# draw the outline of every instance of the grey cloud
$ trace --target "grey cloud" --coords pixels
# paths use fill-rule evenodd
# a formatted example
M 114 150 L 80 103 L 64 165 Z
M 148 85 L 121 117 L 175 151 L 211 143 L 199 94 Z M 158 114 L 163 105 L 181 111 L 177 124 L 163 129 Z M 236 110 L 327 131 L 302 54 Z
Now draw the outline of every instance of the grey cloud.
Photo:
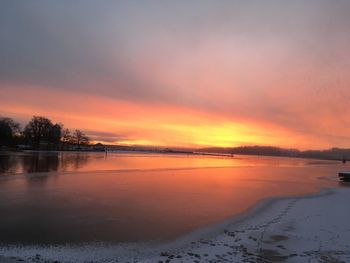
M 317 1 L 196 1 L 134 1 L 130 2 L 114 1 L 24 1 L 9 0 L 1 2 L 0 15 L 0 80 L 38 84 L 69 89 L 84 89 L 93 93 L 97 87 L 81 86 L 102 79 L 108 80 L 110 85 L 99 87 L 99 92 L 114 96 L 138 99 L 157 99 L 174 100 L 174 96 L 178 91 L 177 87 L 162 87 L 155 83 L 148 83 L 134 73 L 129 63 L 135 51 L 143 50 L 155 56 L 160 55 L 157 46 L 152 49 L 146 43 L 158 40 L 159 35 L 165 36 L 166 41 L 158 45 L 166 45 L 173 41 L 174 47 L 194 48 L 209 35 L 244 36 L 250 41 L 258 41 L 262 38 L 286 39 L 291 44 L 300 45 L 308 53 L 316 52 L 315 58 L 325 58 L 329 52 L 334 59 L 334 53 L 330 51 L 339 38 L 346 36 L 345 31 L 349 30 L 350 19 L 347 15 L 350 8 L 349 1 L 339 1 L 335 4 L 325 0 Z

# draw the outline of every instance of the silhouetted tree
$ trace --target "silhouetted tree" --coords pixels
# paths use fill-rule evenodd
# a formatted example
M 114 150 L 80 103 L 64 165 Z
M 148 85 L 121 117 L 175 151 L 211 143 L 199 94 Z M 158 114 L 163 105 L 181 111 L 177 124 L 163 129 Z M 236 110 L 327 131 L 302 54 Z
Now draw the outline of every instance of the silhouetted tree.
M 46 141 L 47 143 L 49 136 L 50 138 L 51 129 L 53 125 L 51 121 L 48 119 L 44 117 L 38 116 L 34 116 L 31 120 L 26 126 L 24 130 L 24 135 L 27 142 L 33 146 L 38 148 L 42 142 Z
M 15 137 L 19 134 L 20 128 L 19 124 L 10 118 L 3 117 L 5 118 L 0 118 L 0 146 L 13 146 L 15 142 Z
M 42 116 L 33 116 L 32 118 L 25 127 L 23 131 L 20 131 L 19 124 L 8 118 L 0 118 L 0 146 L 20 146 L 20 144 L 26 144 L 36 149 L 64 149 L 66 145 L 70 149 L 76 149 L 76 145 L 80 149 L 82 145 L 89 145 L 89 138 L 81 130 L 76 130 L 72 133 L 68 128 L 63 129 L 63 124 L 59 123 L 53 124 L 51 120 Z
M 62 130 L 62 139 L 61 137 L 62 142 L 68 144 L 72 144 L 74 143 L 72 134 L 71 133 L 69 129 L 67 128 L 66 128 Z
M 51 127 L 49 136 L 48 141 L 51 145 L 58 146 L 60 144 L 62 133 L 62 124 L 57 124 L 57 123 Z
M 73 139 L 74 143 L 78 145 L 80 147 L 82 145 L 88 145 L 89 143 L 89 139 L 83 132 L 79 130 L 75 130 L 73 134 Z
M 36 148 L 40 148 L 41 144 L 46 144 L 47 147 L 56 146 L 60 143 L 62 130 L 62 124 L 54 124 L 47 118 L 39 116 L 34 116 L 31 120 L 26 126 L 23 133 L 27 142 Z

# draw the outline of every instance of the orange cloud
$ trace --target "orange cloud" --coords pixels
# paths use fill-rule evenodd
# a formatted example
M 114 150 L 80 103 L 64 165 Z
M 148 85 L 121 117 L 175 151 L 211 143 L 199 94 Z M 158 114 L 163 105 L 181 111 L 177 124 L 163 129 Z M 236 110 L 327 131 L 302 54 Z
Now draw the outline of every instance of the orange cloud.
M 63 122 L 68 128 L 79 128 L 92 133 L 102 133 L 98 141 L 111 143 L 191 147 L 214 146 L 228 147 L 242 145 L 278 145 L 288 147 L 311 147 L 316 145 L 319 141 L 312 141 L 307 136 L 295 133 L 277 125 L 224 115 L 215 114 L 184 107 L 178 107 L 161 104 L 137 103 L 73 92 L 61 92 L 49 88 L 4 86 L 3 84 L 0 91 L 1 99 L 0 111 L 9 116 L 28 120 L 33 115 L 42 115 L 47 116 L 56 122 Z M 109 134 L 116 134 L 115 141 L 108 139 Z

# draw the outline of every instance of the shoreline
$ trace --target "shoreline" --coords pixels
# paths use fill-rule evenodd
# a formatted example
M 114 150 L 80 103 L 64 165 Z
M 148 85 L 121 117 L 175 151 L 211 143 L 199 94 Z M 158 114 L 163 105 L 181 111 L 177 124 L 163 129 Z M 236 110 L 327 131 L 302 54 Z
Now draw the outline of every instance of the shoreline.
M 305 156 L 281 155 L 265 154 L 261 154 L 257 153 L 253 154 L 243 153 L 214 153 L 216 152 L 211 153 L 196 151 L 191 152 L 181 151 L 165 151 L 143 150 L 112 150 L 108 151 L 94 150 L 65 150 L 61 149 L 43 150 L 34 149 L 14 150 L 6 150 L 0 149 L 0 153 L 90 153 L 113 154 L 113 153 L 120 154 L 150 154 L 173 155 L 185 155 L 196 156 L 227 157 L 228 159 L 235 158 L 238 156 L 248 156 L 259 157 L 282 158 L 298 159 L 309 160 L 321 161 L 338 162 L 336 163 L 343 162 L 343 159 L 336 157 L 327 157 Z M 349 161 L 348 159 L 344 162 Z
M 276 197 L 258 201 L 257 203 L 242 213 L 210 226 L 195 231 L 174 241 L 166 242 L 153 242 L 138 244 L 111 245 L 100 243 L 88 244 L 81 246 L 69 245 L 65 246 L 29 247 L 0 247 L 0 263 L 9 263 L 22 261 L 37 262 L 84 262 L 88 261 L 95 262 L 220 262 L 273 262 L 277 261 L 290 262 L 342 262 L 350 261 L 350 226 L 347 222 L 350 217 L 350 211 L 347 207 L 348 200 L 350 200 L 350 188 L 327 188 L 315 193 L 300 196 L 288 197 Z

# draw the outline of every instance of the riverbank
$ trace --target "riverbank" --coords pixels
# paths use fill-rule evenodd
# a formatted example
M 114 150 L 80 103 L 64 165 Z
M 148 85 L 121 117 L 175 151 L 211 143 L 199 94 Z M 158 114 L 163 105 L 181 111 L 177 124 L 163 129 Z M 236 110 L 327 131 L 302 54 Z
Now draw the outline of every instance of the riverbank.
M 175 242 L 167 244 L 135 246 L 131 245 L 122 247 L 118 246 L 88 245 L 79 248 L 69 247 L 47 247 L 43 248 L 23 247 L 0 248 L 0 262 L 14 262 L 18 260 L 37 262 L 57 261 L 62 262 L 84 262 L 88 261 L 95 262 L 350 262 L 350 209 L 348 209 L 348 203 L 350 199 L 350 188 L 343 187 L 324 190 L 317 194 L 299 197 L 283 198 L 262 201 L 247 213 L 233 218 L 210 228 L 198 231 Z

